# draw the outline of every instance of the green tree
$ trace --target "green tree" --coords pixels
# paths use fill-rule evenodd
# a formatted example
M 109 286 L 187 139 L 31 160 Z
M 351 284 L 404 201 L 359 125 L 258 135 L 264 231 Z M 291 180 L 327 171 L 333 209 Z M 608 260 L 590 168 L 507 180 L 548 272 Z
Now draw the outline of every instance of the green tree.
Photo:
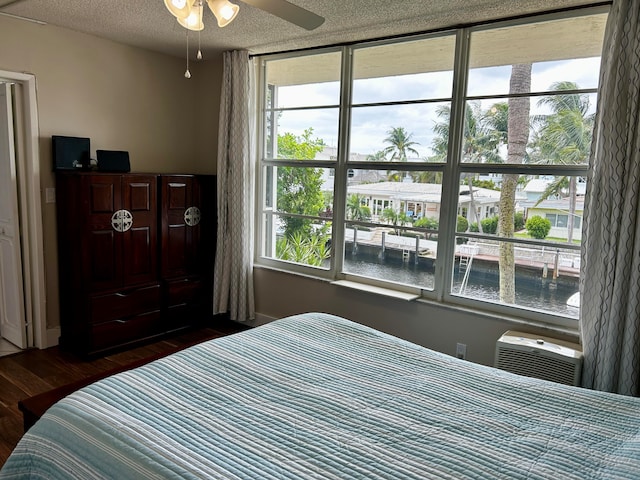
M 430 147 L 434 154 L 428 159 L 429 162 L 438 163 L 446 163 L 448 155 L 449 134 L 450 118 L 451 115 L 450 106 L 440 106 L 436 107 L 436 114 L 439 120 L 434 124 L 433 129 L 435 136 Z
M 369 207 L 365 205 L 365 196 L 358 194 L 350 194 L 347 199 L 346 210 L 346 214 L 347 220 L 366 221 L 371 220 L 371 212 Z
M 322 191 L 322 170 L 318 168 L 279 166 L 277 170 L 277 211 L 303 215 L 317 216 L 326 208 Z M 301 137 L 288 132 L 278 136 L 278 158 L 301 160 L 314 159 L 317 153 L 321 151 L 325 145 L 321 139 L 312 138 L 313 128 L 307 128 Z M 308 235 L 311 231 L 312 220 L 298 217 L 291 217 L 284 215 L 282 219 L 284 224 L 284 235 L 287 239 L 296 233 L 301 232 Z
M 499 163 L 503 161 L 499 153 L 499 147 L 504 136 L 501 132 L 496 130 L 496 118 L 490 111 L 486 112 L 482 111 L 480 102 L 468 102 L 465 109 L 465 121 L 463 135 L 462 161 L 466 163 Z M 434 126 L 435 137 L 432 144 L 434 154 L 429 160 L 444 162 L 447 158 L 450 118 L 451 112 L 449 106 L 440 106 L 435 110 L 439 120 Z M 470 205 L 469 210 L 473 217 L 469 220 L 474 220 L 477 225 L 480 221 L 477 212 L 477 208 L 474 196 L 474 186 L 475 174 L 463 174 L 462 182 L 468 184 Z
M 297 136 L 292 133 L 288 132 L 278 135 L 278 158 L 286 159 L 305 160 L 314 159 L 317 153 L 323 150 L 326 145 L 322 139 L 316 138 L 312 138 L 313 130 L 311 127 L 304 130 L 302 136 Z
M 508 142 L 509 107 L 509 102 L 499 102 L 492 105 L 486 113 L 487 118 L 486 121 L 491 127 L 493 131 L 492 135 L 494 136 L 498 143 L 506 145 Z
M 500 189 L 494 182 L 490 180 L 485 180 L 475 179 L 472 181 L 472 185 L 476 187 L 499 191 Z
M 386 154 L 384 150 L 380 150 L 372 154 L 367 155 L 366 160 L 366 161 L 377 162 L 382 162 L 387 161 Z
M 550 231 L 551 227 L 551 223 L 549 219 L 538 216 L 533 216 L 527 220 L 525 226 L 530 236 L 536 239 L 542 239 L 546 238 Z
M 436 171 L 419 171 L 417 172 L 411 172 L 411 177 L 414 183 L 427 183 L 442 184 L 442 172 Z M 428 161 L 428 159 L 424 159 L 422 160 Z
M 480 102 L 474 101 L 467 104 L 465 110 L 465 121 L 463 135 L 462 161 L 466 163 L 502 163 L 503 160 L 499 152 L 499 147 L 504 141 L 506 131 L 498 130 L 505 123 L 499 117 L 503 116 L 504 109 L 503 104 L 495 104 L 486 112 L 482 111 Z M 439 120 L 434 126 L 435 137 L 431 147 L 434 155 L 428 159 L 433 162 L 445 162 L 448 148 L 450 118 L 451 112 L 449 106 L 438 106 L 435 111 Z
M 403 226 L 409 222 L 410 220 L 406 213 L 397 211 L 392 208 L 385 208 L 382 212 L 381 219 L 392 225 L 397 236 L 400 234 L 400 230 L 397 226 Z
M 427 228 L 432 230 L 436 230 L 439 228 L 439 224 L 438 219 L 434 218 L 426 217 L 421 217 L 414 222 L 414 226 L 423 228 Z
M 428 229 L 430 231 L 424 232 L 425 239 L 432 239 L 437 231 L 439 227 L 439 222 L 437 218 L 422 217 L 416 220 L 415 220 L 413 224 L 414 226 Z
M 496 130 L 496 124 L 490 110 L 486 112 L 481 111 L 480 101 L 468 102 L 465 111 L 465 121 L 463 145 L 462 157 L 462 161 L 468 163 L 502 163 L 503 161 L 498 149 L 501 143 L 503 137 L 502 132 Z
M 583 164 L 588 161 L 594 124 L 595 114 L 589 114 L 590 106 L 589 96 L 584 94 L 567 93 L 543 97 L 537 104 L 549 107 L 552 113 L 548 115 L 539 115 L 534 118 L 534 122 L 538 127 L 532 143 L 534 148 L 533 157 L 537 163 L 570 164 Z M 569 211 L 567 242 L 572 243 L 575 221 L 577 186 L 576 176 L 559 176 L 550 184 L 536 204 L 554 195 L 563 195 L 568 185 Z M 580 87 L 574 82 L 565 81 L 554 83 L 549 90 L 559 92 L 576 90 Z
M 387 136 L 383 141 L 388 145 L 383 151 L 386 156 L 389 156 L 390 161 L 401 162 L 407 162 L 408 158 L 407 154 L 412 153 L 418 157 L 419 153 L 414 147 L 414 146 L 419 144 L 411 140 L 413 133 L 408 133 L 404 127 L 393 127 L 387 131 Z M 388 174 L 388 181 L 400 181 L 406 176 L 406 172 L 398 171 L 393 172 L 391 170 Z
M 403 180 L 405 173 L 401 171 L 389 171 L 388 170 L 386 180 L 392 182 L 400 182 Z
M 387 133 L 388 136 L 384 139 L 384 143 L 390 144 L 383 151 L 385 155 L 391 155 L 390 161 L 407 162 L 407 153 L 412 153 L 418 156 L 419 152 L 412 147 L 420 144 L 411 140 L 413 134 L 407 132 L 404 127 L 392 127 Z

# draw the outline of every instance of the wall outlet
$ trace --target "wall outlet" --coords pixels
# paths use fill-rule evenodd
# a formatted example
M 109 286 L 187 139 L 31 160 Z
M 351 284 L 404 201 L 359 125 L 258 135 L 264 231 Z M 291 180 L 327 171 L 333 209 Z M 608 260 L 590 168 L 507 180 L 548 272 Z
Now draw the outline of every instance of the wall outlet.
M 456 357 L 460 359 L 466 359 L 466 351 L 467 345 L 462 343 L 457 343 L 456 348 Z

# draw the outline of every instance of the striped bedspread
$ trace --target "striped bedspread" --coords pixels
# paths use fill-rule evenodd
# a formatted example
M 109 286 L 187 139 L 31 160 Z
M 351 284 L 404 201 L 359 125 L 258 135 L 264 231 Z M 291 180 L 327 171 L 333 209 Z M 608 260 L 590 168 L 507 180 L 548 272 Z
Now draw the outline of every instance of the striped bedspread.
M 168 478 L 177 479 L 553 479 L 640 479 L 640 400 L 532 380 L 449 357 L 335 316 L 315 313 L 284 318 L 262 327 L 201 344 L 145 366 L 107 378 L 77 392 L 57 403 L 22 439 L 0 473 L 0 478 L 81 479 L 107 478 L 118 479 Z

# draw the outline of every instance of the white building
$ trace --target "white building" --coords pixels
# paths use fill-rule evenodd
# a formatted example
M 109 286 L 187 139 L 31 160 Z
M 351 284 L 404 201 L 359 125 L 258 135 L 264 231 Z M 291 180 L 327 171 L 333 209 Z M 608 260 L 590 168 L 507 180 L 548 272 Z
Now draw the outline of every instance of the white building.
M 385 181 L 376 183 L 353 185 L 348 188 L 348 195 L 357 194 L 363 197 L 363 202 L 369 207 L 374 218 L 381 215 L 385 208 L 391 208 L 415 218 L 425 217 L 439 219 L 441 207 L 441 192 L 442 188 L 440 184 L 400 182 L 393 182 Z M 475 187 L 473 189 L 473 199 L 478 217 L 468 217 L 471 207 L 471 196 L 467 185 L 461 185 L 458 203 L 458 214 L 466 217 L 472 222 L 497 215 L 500 197 L 499 191 Z

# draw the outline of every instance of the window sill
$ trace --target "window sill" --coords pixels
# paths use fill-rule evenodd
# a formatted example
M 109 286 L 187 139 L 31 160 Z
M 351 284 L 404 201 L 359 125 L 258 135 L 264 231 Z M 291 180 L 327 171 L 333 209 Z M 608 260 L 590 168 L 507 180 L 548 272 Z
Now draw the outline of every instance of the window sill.
M 386 296 L 401 300 L 410 301 L 417 300 L 421 296 L 417 294 L 403 292 L 356 282 L 347 280 L 332 281 L 331 284 L 339 286 Z

